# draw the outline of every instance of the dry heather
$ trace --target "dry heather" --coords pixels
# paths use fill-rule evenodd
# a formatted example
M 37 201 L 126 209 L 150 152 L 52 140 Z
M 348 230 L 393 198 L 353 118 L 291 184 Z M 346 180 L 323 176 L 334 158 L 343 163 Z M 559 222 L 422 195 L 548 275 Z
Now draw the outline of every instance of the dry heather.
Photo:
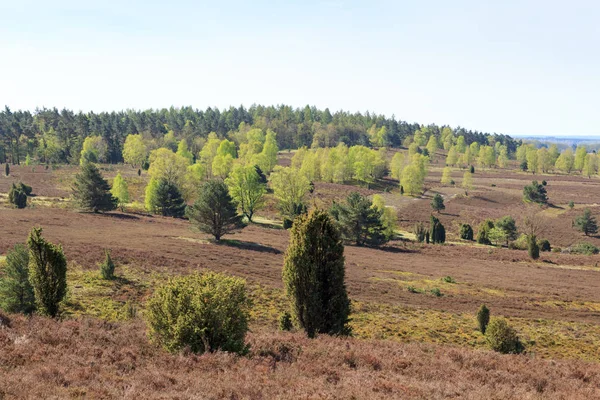
M 221 353 L 198 356 L 189 354 L 168 354 L 147 342 L 143 322 L 111 323 L 93 319 L 58 321 L 36 317 L 11 316 L 10 328 L 5 323 L 0 332 L 0 398 L 133 398 L 220 399 L 386 399 L 391 398 L 414 399 L 455 398 L 476 399 L 588 399 L 600 397 L 600 371 L 597 365 L 576 361 L 549 361 L 520 356 L 505 356 L 489 352 L 420 344 L 402 344 L 385 341 L 345 339 L 326 337 L 310 340 L 300 334 L 259 332 L 250 334 L 251 353 L 247 358 Z

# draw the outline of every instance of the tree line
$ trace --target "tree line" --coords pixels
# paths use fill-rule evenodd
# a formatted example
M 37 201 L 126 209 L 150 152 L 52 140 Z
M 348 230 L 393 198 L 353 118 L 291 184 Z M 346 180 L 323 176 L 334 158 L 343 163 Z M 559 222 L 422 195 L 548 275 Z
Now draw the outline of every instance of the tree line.
M 374 113 L 351 113 L 344 111 L 331 112 L 326 108 L 322 110 L 315 107 L 294 108 L 286 105 L 271 106 L 253 105 L 249 109 L 242 106 L 227 109 L 209 108 L 202 110 L 186 107 L 155 110 L 131 110 L 97 113 L 43 108 L 33 111 L 13 111 L 7 106 L 0 114 L 0 162 L 22 163 L 28 157 L 37 159 L 42 163 L 77 163 L 86 138 L 92 136 L 101 137 L 106 146 L 103 162 L 118 163 L 123 161 L 123 146 L 128 135 L 142 135 L 146 141 L 162 141 L 168 135 L 174 139 L 186 141 L 193 155 L 198 152 L 210 133 L 214 132 L 219 138 L 231 138 L 241 125 L 277 132 L 277 143 L 280 149 L 293 149 L 303 147 L 333 147 L 339 144 L 384 147 L 401 147 L 410 136 L 442 138 L 443 132 L 451 129 L 447 126 L 429 125 L 425 126 Z M 507 135 L 490 134 L 457 127 L 453 131 L 457 137 L 462 136 L 467 144 L 474 142 L 484 145 L 499 142 L 506 146 L 513 153 L 519 143 Z

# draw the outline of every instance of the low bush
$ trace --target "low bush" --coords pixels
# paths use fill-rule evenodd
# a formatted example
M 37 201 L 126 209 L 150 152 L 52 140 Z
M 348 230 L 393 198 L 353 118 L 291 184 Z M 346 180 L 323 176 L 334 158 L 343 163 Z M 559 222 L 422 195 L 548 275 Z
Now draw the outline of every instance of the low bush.
M 540 239 L 538 242 L 538 244 L 540 251 L 545 252 L 550 252 L 552 249 L 550 243 L 547 239 Z
M 527 235 L 523 234 L 521 234 L 517 239 L 509 244 L 509 248 L 514 249 L 523 250 L 527 250 Z
M 474 235 L 474 233 L 472 227 L 468 224 L 461 224 L 460 226 L 460 230 L 459 234 L 460 238 L 464 240 L 473 241 Z
M 430 290 L 430 293 L 435 296 L 437 297 L 441 297 L 442 295 L 442 294 L 439 288 L 434 288 Z
M 453 277 L 449 276 L 446 276 L 441 279 L 441 280 L 446 283 L 452 283 L 452 284 L 456 283 L 456 282 Z
M 104 262 L 100 265 L 100 271 L 102 278 L 106 280 L 110 280 L 114 279 L 114 276 L 115 266 L 112 260 L 110 250 L 106 250 L 105 253 L 105 258 Z
M 579 254 L 590 255 L 598 254 L 600 250 L 599 248 L 592 244 L 587 242 L 581 242 L 572 246 L 570 250 L 573 253 Z
M 147 317 L 151 339 L 173 353 L 187 347 L 194 353 L 212 352 L 218 350 L 240 353 L 246 353 L 245 337 L 248 327 L 250 301 L 246 293 L 246 285 L 243 279 L 211 272 L 201 275 L 197 274 L 188 276 L 171 278 L 168 282 L 158 288 L 147 303 Z
M 492 350 L 505 354 L 518 354 L 524 352 L 524 346 L 520 341 L 515 330 L 509 326 L 506 320 L 502 318 L 495 318 L 488 324 L 486 331 L 486 339 L 488 344 Z
M 285 312 L 280 316 L 279 321 L 279 329 L 283 331 L 291 331 L 293 327 L 292 318 L 289 312 Z

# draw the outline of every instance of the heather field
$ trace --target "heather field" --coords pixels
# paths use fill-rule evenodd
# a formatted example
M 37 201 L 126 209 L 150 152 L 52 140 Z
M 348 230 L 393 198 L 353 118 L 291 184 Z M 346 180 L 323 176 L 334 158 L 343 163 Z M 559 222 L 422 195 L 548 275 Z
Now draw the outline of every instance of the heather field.
M 599 215 L 600 180 L 576 175 L 534 175 L 509 169 L 477 170 L 468 197 L 460 187 L 463 170 L 453 169 L 454 186 L 439 184 L 446 152 L 438 151 L 426 180 L 423 196 L 400 196 L 397 181 L 388 177 L 369 186 L 317 182 L 308 202 L 311 207 L 327 208 L 355 190 L 368 197 L 379 193 L 398 215 L 397 237 L 380 248 L 345 246 L 346 284 L 352 304 L 352 338 L 320 337 L 308 340 L 300 331 L 278 333 L 278 318 L 288 307 L 283 291 L 282 266 L 290 235 L 283 227 L 271 192 L 251 225 L 218 243 L 192 228 L 188 220 L 150 215 L 144 211 L 143 198 L 148 175 L 124 165 L 103 165 L 100 171 L 110 182 L 119 171 L 129 184 L 130 202 L 124 210 L 100 214 L 76 212 L 70 199 L 70 189 L 77 166 L 13 166 L 9 177 L 0 177 L 0 255 L 4 255 L 14 244 L 23 243 L 32 227 L 41 226 L 48 241 L 62 243 L 68 263 L 68 291 L 58 320 L 6 314 L 0 326 L 0 398 L 224 398 L 233 399 L 310 398 L 351 398 L 586 399 L 600 397 L 600 255 L 575 254 L 567 249 L 583 241 L 600 246 L 600 237 L 586 237 L 572 228 L 572 220 L 586 208 Z M 147 340 L 144 306 L 156 287 L 170 277 L 209 270 L 246 278 L 253 303 L 248 339 L 250 351 L 246 357 L 217 352 L 198 356 L 185 352 L 170 354 Z M 475 227 L 485 219 L 513 215 L 519 228 L 532 213 L 543 223 L 540 237 L 548 239 L 555 251 L 545 252 L 534 262 L 525 251 L 459 240 L 459 223 L 468 223 Z M 493 317 L 505 316 L 525 346 L 524 355 L 501 355 L 490 351 L 474 317 L 481 303 L 488 306 Z M 446 227 L 447 239 L 443 246 L 415 242 L 414 223 L 428 221 L 432 212 L 430 204 L 435 193 L 443 195 L 446 209 L 435 214 Z M 550 206 L 542 208 L 523 203 L 522 191 L 533 179 L 546 180 Z M 21 181 L 34 188 L 28 208 L 15 210 L 6 203 L 10 184 Z M 100 278 L 98 268 L 106 249 L 111 249 L 118 277 L 110 282 Z M 281 152 L 278 163 L 288 166 L 293 153 Z

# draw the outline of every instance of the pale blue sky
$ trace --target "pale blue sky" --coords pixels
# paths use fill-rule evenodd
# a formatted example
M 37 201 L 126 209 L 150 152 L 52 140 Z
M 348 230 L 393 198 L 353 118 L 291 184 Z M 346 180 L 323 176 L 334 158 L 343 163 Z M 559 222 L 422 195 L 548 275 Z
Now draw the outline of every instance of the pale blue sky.
M 224 2 L 168 1 L 0 0 L 0 106 L 6 104 L 15 109 L 34 109 L 40 106 L 99 111 L 154 108 L 189 105 L 197 107 L 262 104 L 314 105 L 333 110 L 374 111 L 412 122 L 459 125 L 472 129 L 509 134 L 600 135 L 600 1 L 460 1 L 280 1 Z

